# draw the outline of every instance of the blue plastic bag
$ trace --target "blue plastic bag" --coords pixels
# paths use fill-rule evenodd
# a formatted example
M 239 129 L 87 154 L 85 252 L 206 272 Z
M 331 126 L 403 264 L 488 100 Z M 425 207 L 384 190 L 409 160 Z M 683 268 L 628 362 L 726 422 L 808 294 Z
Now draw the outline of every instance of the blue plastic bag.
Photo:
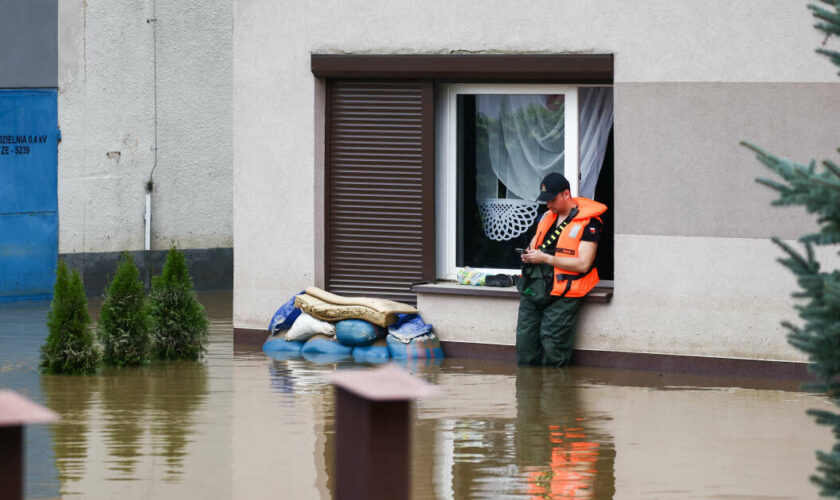
M 407 343 L 413 338 L 430 333 L 433 327 L 431 324 L 426 324 L 422 319 L 419 314 L 398 314 L 398 321 L 388 327 L 388 333 L 397 339 Z
M 381 363 L 389 361 L 390 357 L 390 354 L 388 346 L 374 345 L 369 346 L 363 346 L 355 347 L 352 353 L 354 360 L 361 362 Z
M 304 293 L 306 291 L 301 291 L 286 302 L 276 311 L 268 327 L 269 332 L 273 333 L 279 330 L 289 329 L 297 318 L 301 313 L 300 309 L 294 306 L 295 297 Z
M 350 356 L 354 347 L 350 346 L 345 346 L 336 341 L 320 337 L 316 337 L 307 341 L 302 347 L 301 351 L 304 355 L 309 354 L 318 354 L 341 355 Z
M 443 351 L 441 347 L 438 339 L 434 333 L 430 332 L 423 335 L 413 337 L 407 341 L 402 340 L 390 333 L 386 338 L 389 351 L 393 358 L 424 359 L 422 358 L 440 359 L 444 357 Z
M 352 346 L 367 346 L 371 344 L 379 338 L 385 335 L 384 329 L 367 321 L 359 319 L 347 319 L 335 323 L 335 333 L 336 337 L 341 344 Z
M 281 334 L 280 336 L 272 336 L 267 339 L 261 348 L 265 352 L 300 352 L 304 344 L 303 342 L 286 341 Z

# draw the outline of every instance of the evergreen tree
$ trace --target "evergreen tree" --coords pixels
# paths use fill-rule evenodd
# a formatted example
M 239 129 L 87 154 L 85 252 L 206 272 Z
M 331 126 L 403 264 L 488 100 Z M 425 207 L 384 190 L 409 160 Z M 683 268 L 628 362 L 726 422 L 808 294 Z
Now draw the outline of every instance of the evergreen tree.
M 139 272 L 130 255 L 123 254 L 115 275 L 106 292 L 98 324 L 98 336 L 103 348 L 103 360 L 107 365 L 126 366 L 137 366 L 146 363 L 149 358 L 151 343 L 150 320 L 143 285 L 139 278 Z
M 47 324 L 49 331 L 45 344 L 41 349 L 40 369 L 42 373 L 55 374 L 89 374 L 96 371 L 99 359 L 99 354 L 94 343 L 93 335 L 88 328 L 91 320 L 87 311 L 87 302 L 81 278 L 77 270 L 69 273 L 64 261 L 59 261 L 54 288 L 54 295 L 48 315 Z
M 207 349 L 208 339 L 208 321 L 204 308 L 197 300 L 189 274 L 184 254 L 173 245 L 166 258 L 162 274 L 153 278 L 150 298 L 154 340 L 153 352 L 155 357 L 165 359 L 185 359 L 198 360 Z
M 799 240 L 804 246 L 805 255 L 776 238 L 772 239 L 788 256 L 778 260 L 795 274 L 801 291 L 793 295 L 805 302 L 795 307 L 803 323 L 799 327 L 787 321 L 782 324 L 789 330 L 788 342 L 808 355 L 809 369 L 820 382 L 810 386 L 825 393 L 836 405 L 840 405 L 840 316 L 840 270 L 823 271 L 814 254 L 814 245 L 832 245 L 840 243 L 840 166 L 829 160 L 823 161 L 821 170 L 813 160 L 807 167 L 773 155 L 749 143 L 742 143 L 757 154 L 758 159 L 782 178 L 782 182 L 765 179 L 756 179 L 780 194 L 774 205 L 802 205 L 809 213 L 818 214 L 819 232 L 802 236 Z M 819 424 L 832 426 L 835 442 L 830 451 L 817 451 L 817 473 L 810 479 L 819 486 L 821 495 L 840 498 L 840 415 L 833 412 L 813 409 L 808 411 Z M 819 22 L 814 26 L 828 37 L 840 34 L 840 0 L 820 0 L 828 9 L 813 4 L 808 6 Z M 816 51 L 829 57 L 835 65 L 840 66 L 840 53 L 821 48 Z

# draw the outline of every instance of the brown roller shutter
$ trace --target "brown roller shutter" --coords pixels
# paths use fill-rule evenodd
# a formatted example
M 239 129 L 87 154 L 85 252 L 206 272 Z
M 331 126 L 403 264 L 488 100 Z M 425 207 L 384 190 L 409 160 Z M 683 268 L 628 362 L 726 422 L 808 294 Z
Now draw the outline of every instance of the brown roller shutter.
M 411 291 L 411 284 L 434 279 L 434 153 L 433 84 L 426 81 L 361 81 L 331 80 L 328 85 L 326 196 L 326 278 L 328 290 L 341 295 L 356 295 L 385 298 L 415 304 L 417 298 Z

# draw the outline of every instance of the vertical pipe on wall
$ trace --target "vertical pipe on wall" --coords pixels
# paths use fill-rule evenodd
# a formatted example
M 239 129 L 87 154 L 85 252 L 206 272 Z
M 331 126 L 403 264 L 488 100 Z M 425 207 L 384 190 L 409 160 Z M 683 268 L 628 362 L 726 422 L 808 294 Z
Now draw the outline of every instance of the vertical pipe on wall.
M 146 280 L 147 286 L 151 287 L 151 210 L 151 195 L 154 186 L 153 179 L 153 175 L 158 163 L 158 136 L 157 83 L 157 35 L 156 0 L 153 0 L 153 10 L 152 17 L 146 21 L 151 24 L 153 29 L 153 98 L 154 120 L 154 135 L 153 152 L 154 156 L 153 165 L 146 185 L 144 227 L 144 242 L 145 260 Z
M 144 225 L 145 231 L 144 246 L 144 250 L 149 251 L 150 249 L 151 221 L 151 193 L 148 189 L 145 196 L 145 206 Z

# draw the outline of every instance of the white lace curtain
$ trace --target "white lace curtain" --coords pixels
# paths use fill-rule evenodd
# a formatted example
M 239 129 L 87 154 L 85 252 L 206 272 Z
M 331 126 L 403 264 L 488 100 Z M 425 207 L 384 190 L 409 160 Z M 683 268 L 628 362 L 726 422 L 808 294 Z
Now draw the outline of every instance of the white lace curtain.
M 539 182 L 550 172 L 564 172 L 564 103 L 561 95 L 517 94 L 483 94 L 476 96 L 476 170 L 477 200 L 486 236 L 494 240 L 503 241 L 517 237 L 529 228 L 536 216 L 538 204 L 534 201 L 539 194 Z M 580 196 L 592 198 L 603 161 L 609 134 L 613 121 L 613 88 L 581 87 L 578 94 L 580 114 Z M 500 182 L 505 188 L 501 194 Z
M 580 139 L 580 164 L 581 180 L 579 188 L 580 196 L 593 198 L 605 155 L 609 135 L 612 128 L 614 119 L 613 102 L 613 89 L 609 87 L 581 87 L 578 92 L 580 113 L 579 133 Z

